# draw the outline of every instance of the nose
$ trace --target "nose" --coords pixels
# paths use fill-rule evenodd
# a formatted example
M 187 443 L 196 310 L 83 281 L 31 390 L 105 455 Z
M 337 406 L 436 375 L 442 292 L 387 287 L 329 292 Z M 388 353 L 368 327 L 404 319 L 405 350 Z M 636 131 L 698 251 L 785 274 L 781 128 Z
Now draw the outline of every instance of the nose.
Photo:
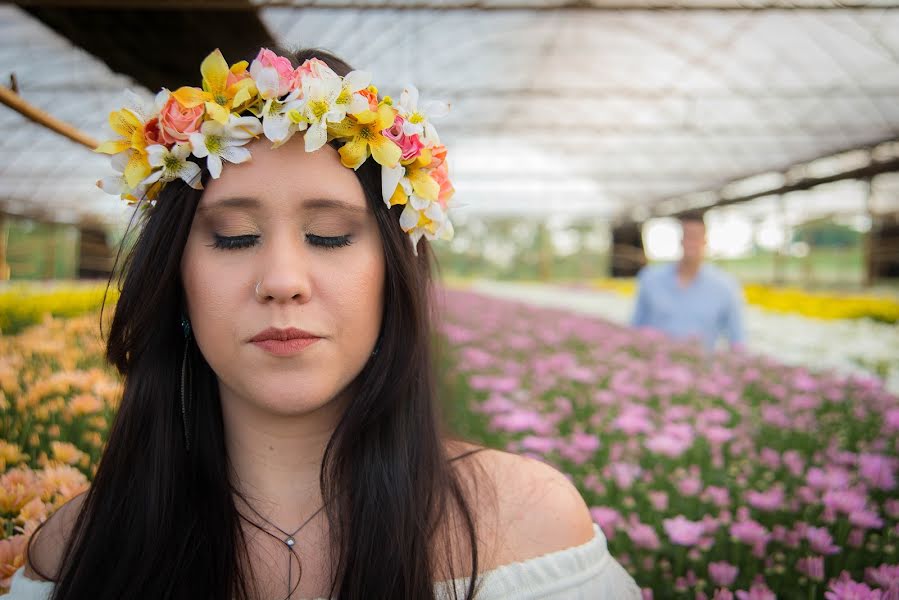
M 258 301 L 264 303 L 274 302 L 281 303 L 294 302 L 305 303 L 310 299 L 312 289 L 309 256 L 299 235 L 293 231 L 287 234 L 269 236 L 263 246 L 263 251 L 257 255 L 260 261 L 254 293 Z

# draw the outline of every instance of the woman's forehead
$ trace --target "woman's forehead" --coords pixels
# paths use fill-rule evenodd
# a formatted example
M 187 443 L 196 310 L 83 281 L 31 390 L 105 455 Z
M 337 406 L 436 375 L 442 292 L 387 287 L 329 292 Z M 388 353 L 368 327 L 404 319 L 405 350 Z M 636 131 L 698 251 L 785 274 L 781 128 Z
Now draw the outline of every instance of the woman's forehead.
M 252 158 L 244 163 L 226 165 L 219 179 L 210 179 L 201 198 L 199 208 L 203 210 L 233 208 L 262 210 L 269 204 L 288 202 L 292 208 L 313 211 L 334 211 L 350 213 L 365 213 L 367 209 L 365 194 L 353 170 L 342 165 L 336 151 L 328 145 L 313 152 L 305 152 L 302 136 L 295 136 L 284 145 L 273 149 L 269 140 L 258 140 L 251 143 Z

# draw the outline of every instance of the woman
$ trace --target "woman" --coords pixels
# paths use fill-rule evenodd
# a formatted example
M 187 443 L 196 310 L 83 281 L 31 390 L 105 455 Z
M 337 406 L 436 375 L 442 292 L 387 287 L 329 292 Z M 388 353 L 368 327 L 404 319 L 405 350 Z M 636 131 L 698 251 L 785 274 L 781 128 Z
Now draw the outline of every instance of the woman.
M 203 64 L 204 87 L 161 92 L 154 110 L 115 113 L 114 125 L 124 138 L 98 148 L 112 154 L 123 173 L 117 184 L 128 200 L 145 199 L 141 233 L 126 262 L 106 352 L 125 379 L 124 395 L 91 489 L 55 513 L 30 540 L 26 565 L 13 579 L 11 598 L 241 598 L 423 599 L 428 598 L 640 598 L 639 588 L 611 556 L 580 495 L 562 474 L 540 462 L 450 439 L 440 427 L 436 407 L 431 335 L 430 240 L 453 234 L 444 210 L 452 189 L 445 177 L 445 152 L 412 91 L 393 104 L 342 61 L 322 51 L 300 52 L 293 63 L 263 48 L 247 72 L 245 61 L 229 67 L 216 51 Z

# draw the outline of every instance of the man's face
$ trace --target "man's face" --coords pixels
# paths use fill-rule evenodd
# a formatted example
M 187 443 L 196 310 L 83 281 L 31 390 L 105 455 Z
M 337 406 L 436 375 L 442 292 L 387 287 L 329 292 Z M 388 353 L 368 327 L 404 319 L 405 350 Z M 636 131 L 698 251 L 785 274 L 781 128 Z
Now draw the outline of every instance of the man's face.
M 692 264 L 699 264 L 704 258 L 706 239 L 706 232 L 705 225 L 700 221 L 682 221 L 682 237 L 683 259 L 686 262 Z

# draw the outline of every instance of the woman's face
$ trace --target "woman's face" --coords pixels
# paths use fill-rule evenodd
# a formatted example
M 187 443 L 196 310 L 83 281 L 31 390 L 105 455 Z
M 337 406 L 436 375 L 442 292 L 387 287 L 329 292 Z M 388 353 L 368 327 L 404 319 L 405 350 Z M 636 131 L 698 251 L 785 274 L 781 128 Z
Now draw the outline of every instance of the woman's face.
M 181 269 L 189 318 L 198 346 L 219 379 L 222 396 L 240 398 L 270 412 L 288 416 L 319 409 L 347 388 L 364 366 L 374 348 L 381 325 L 385 267 L 378 227 L 356 175 L 341 164 L 337 152 L 329 145 L 307 154 L 301 134 L 295 136 L 282 147 L 272 150 L 267 139 L 248 144 L 253 159 L 243 164 L 226 164 L 220 178 L 209 181 L 199 203 L 182 258 Z M 252 337 L 269 328 L 303 330 L 321 338 L 298 351 L 251 342 Z

